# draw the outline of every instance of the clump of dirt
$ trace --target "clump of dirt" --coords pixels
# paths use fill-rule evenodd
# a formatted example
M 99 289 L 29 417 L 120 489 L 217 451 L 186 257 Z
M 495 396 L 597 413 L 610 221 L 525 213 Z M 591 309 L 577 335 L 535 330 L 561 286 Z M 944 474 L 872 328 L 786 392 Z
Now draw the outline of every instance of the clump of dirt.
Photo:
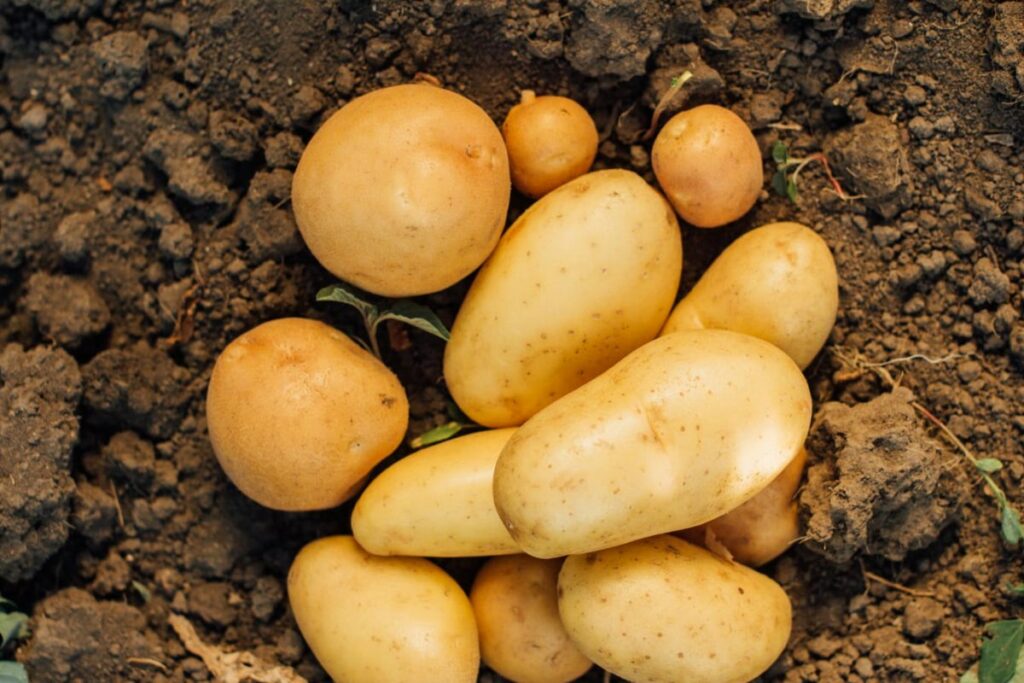
M 0 580 L 14 582 L 31 578 L 49 558 L 62 547 L 68 536 L 68 516 L 74 487 L 70 474 L 71 451 L 78 438 L 78 421 L 75 415 L 81 392 L 81 381 L 77 364 L 65 351 L 40 348 L 26 351 L 18 345 L 8 345 L 0 355 L 0 502 Z
M 954 456 L 927 433 L 913 406 L 914 396 L 910 390 L 902 387 L 852 407 L 834 401 L 823 405 L 816 416 L 806 445 L 813 459 L 807 471 L 807 483 L 799 497 L 808 548 L 834 562 L 847 562 L 859 553 L 877 555 L 893 561 L 902 561 L 912 552 L 925 548 L 936 540 L 942 531 L 956 520 L 966 489 Z

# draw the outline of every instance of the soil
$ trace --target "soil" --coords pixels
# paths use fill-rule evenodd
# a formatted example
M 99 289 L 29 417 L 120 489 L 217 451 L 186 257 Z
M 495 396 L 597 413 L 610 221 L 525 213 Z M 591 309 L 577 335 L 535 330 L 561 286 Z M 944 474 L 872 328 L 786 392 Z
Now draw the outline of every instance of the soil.
M 603 134 L 597 166 L 632 168 L 652 181 L 648 143 L 638 141 L 661 94 L 685 67 L 696 74 L 667 112 L 698 102 L 725 103 L 749 121 L 766 153 L 780 139 L 794 157 L 825 150 L 845 188 L 864 197 L 846 202 L 829 193 L 819 165 L 807 167 L 796 203 L 766 191 L 757 207 L 737 224 L 713 232 L 685 228 L 684 292 L 723 247 L 747 229 L 774 220 L 797 220 L 814 227 L 833 247 L 841 279 L 841 311 L 829 347 L 807 372 L 819 409 L 809 481 L 801 497 L 808 538 L 765 569 L 793 598 L 795 623 L 790 645 L 764 681 L 952 681 L 976 660 L 983 623 L 1020 614 L 1004 586 L 1022 581 L 1020 554 L 1000 540 L 998 510 L 966 462 L 869 365 L 880 363 L 978 455 L 1004 461 L 995 477 L 1019 508 L 1024 467 L 1024 323 L 1020 322 L 1024 227 L 1024 3 L 975 0 L 432 0 L 422 3 L 293 0 L 0 0 L 0 592 L 33 614 L 33 635 L 16 653 L 35 681 L 204 681 L 212 677 L 200 658 L 185 649 L 167 617 L 184 614 L 207 644 L 294 669 L 310 681 L 326 681 L 288 612 L 283 583 L 291 557 L 309 539 L 346 530 L 351 505 L 317 514 L 274 514 L 240 496 L 217 467 L 205 434 L 203 397 L 212 362 L 229 340 L 257 323 L 281 315 L 311 315 L 358 334 L 353 313 L 312 303 L 316 289 L 333 281 L 302 247 L 287 203 L 292 172 L 305 142 L 325 116 L 358 94 L 428 73 L 477 101 L 499 122 L 524 88 L 573 96 L 590 110 Z M 412 436 L 446 420 L 440 341 L 414 330 L 384 355 L 409 390 Z M 450 323 L 467 284 L 423 299 Z M 443 563 L 465 585 L 480 562 L 466 559 Z M 528 204 L 515 196 L 512 218 Z

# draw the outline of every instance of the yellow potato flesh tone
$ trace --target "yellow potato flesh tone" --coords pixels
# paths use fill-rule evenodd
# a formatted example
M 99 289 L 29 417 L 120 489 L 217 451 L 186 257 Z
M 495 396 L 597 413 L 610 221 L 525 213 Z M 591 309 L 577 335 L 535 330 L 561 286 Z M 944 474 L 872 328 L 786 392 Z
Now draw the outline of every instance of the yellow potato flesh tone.
M 835 322 L 838 306 L 838 277 L 834 260 L 827 244 L 812 230 L 798 223 L 784 222 L 765 225 L 743 235 L 724 250 L 672 312 L 661 333 L 665 335 L 680 330 L 710 328 L 734 330 L 769 341 L 788 353 L 801 368 L 806 368 L 825 344 Z
M 459 585 L 432 562 L 418 558 L 382 558 L 365 553 L 350 536 L 333 536 L 314 541 L 303 548 L 294 561 L 288 576 L 288 599 L 302 635 L 326 672 L 338 683 L 476 683 L 479 665 L 478 636 L 471 604 Z
M 674 301 L 682 266 L 682 246 L 677 221 L 666 201 L 634 172 L 609 169 L 584 175 L 541 198 L 514 223 L 475 279 L 453 325 L 451 339 L 445 351 L 444 370 L 448 388 L 461 409 L 476 422 L 491 427 L 517 426 L 547 405 L 596 376 L 658 333 Z
M 492 491 L 494 466 L 502 449 L 515 430 L 503 429 L 474 433 L 423 449 L 398 461 L 373 480 L 358 500 L 352 516 L 353 534 L 362 547 L 376 555 L 403 555 L 437 557 L 451 557 L 496 555 L 520 552 L 499 518 L 494 506 Z
M 811 396 L 804 376 L 789 357 L 763 340 L 727 331 L 705 330 L 670 334 L 643 346 L 601 376 L 538 413 L 514 434 L 499 458 L 495 471 L 494 491 L 496 507 L 512 536 L 528 554 L 544 558 L 583 553 L 701 524 L 741 505 L 762 490 L 783 470 L 806 438 L 811 416 Z
M 785 648 L 792 626 L 792 610 L 787 594 L 772 579 L 672 536 L 657 536 L 608 550 L 566 558 L 559 579 L 559 609 L 567 631 L 582 652 L 600 666 L 633 683 L 747 683 L 768 669 Z

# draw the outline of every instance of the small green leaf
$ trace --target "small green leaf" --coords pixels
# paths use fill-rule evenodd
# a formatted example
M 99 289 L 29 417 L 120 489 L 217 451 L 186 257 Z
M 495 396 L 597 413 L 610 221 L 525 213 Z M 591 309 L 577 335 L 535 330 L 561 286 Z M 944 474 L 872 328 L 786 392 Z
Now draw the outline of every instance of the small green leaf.
M 335 302 L 349 305 L 357 309 L 369 325 L 376 319 L 378 311 L 376 306 L 362 298 L 355 289 L 343 284 L 339 283 L 320 289 L 315 297 L 318 302 L 323 301 Z
M 987 474 L 992 474 L 1002 469 L 1003 465 L 1000 460 L 993 458 L 984 458 L 976 461 L 975 466 L 980 471 Z
M 29 683 L 27 672 L 21 663 L 10 661 L 0 661 L 0 683 Z
M 795 203 L 797 202 L 798 192 L 797 185 L 794 179 L 792 178 L 787 180 L 786 189 L 786 195 L 790 200 L 791 202 Z
M 1001 533 L 1006 542 L 1012 546 L 1016 547 L 1024 537 L 1024 528 L 1022 530 L 1020 514 L 1010 505 L 1006 504 L 1001 507 Z
M 1020 584 L 1014 585 L 1007 585 L 1006 589 L 1009 594 L 1014 597 L 1024 597 L 1024 583 Z
M 378 320 L 390 319 L 399 321 L 429 333 L 446 341 L 450 340 L 450 332 L 433 311 L 426 307 L 408 300 L 396 301 L 389 309 L 380 313 Z
M 771 187 L 779 196 L 787 197 L 787 178 L 784 170 L 779 170 L 772 176 Z
M 0 614 L 0 650 L 3 650 L 15 641 L 27 637 L 28 633 L 28 615 L 20 612 L 12 612 Z
M 450 439 L 464 429 L 465 425 L 462 423 L 452 421 L 434 428 L 424 433 L 410 441 L 410 447 L 417 449 L 444 441 Z
M 1016 619 L 992 622 L 986 625 L 985 629 L 989 636 L 982 641 L 978 675 L 979 683 L 1007 683 L 1013 678 L 1017 668 L 1018 659 L 1024 639 L 1024 621 Z
M 131 586 L 142 599 L 144 604 L 149 604 L 152 596 L 150 589 L 139 581 L 132 580 Z
M 787 146 L 781 141 L 776 141 L 772 148 L 772 157 L 774 162 L 778 165 L 783 165 L 787 163 L 789 157 Z

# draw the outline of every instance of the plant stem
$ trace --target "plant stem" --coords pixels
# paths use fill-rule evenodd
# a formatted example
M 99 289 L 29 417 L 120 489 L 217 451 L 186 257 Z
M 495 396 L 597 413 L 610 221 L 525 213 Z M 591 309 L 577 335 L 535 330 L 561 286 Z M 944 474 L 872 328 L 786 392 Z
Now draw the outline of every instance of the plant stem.
M 375 317 L 372 321 L 370 318 L 364 316 L 363 320 L 367 332 L 372 353 L 376 356 L 378 360 L 382 360 L 382 355 L 377 336 L 379 322 L 379 318 Z
M 687 70 L 672 80 L 670 87 L 669 87 L 659 100 L 653 113 L 651 123 L 649 128 L 644 135 L 642 139 L 647 140 L 653 136 L 661 116 L 664 110 L 675 96 L 681 89 L 685 83 L 693 77 L 692 71 Z

